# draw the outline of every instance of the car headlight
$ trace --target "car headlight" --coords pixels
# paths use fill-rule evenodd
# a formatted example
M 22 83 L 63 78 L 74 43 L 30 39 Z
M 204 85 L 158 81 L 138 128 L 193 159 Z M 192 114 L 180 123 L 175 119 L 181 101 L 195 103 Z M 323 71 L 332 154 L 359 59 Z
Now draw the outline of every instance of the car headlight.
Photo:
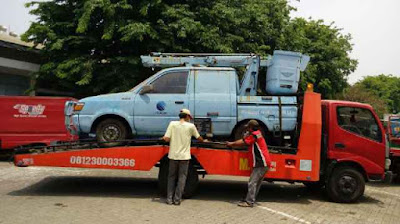
M 74 107 L 74 112 L 80 112 L 84 107 L 85 103 L 83 102 L 79 102 L 75 104 Z

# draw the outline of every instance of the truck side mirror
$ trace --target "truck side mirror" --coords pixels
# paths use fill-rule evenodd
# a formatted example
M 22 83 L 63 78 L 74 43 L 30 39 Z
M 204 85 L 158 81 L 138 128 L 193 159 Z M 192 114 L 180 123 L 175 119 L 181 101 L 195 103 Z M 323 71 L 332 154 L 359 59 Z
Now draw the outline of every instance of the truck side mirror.
M 145 87 L 144 85 L 139 93 L 141 95 L 152 92 L 154 90 L 153 85 L 145 85 Z

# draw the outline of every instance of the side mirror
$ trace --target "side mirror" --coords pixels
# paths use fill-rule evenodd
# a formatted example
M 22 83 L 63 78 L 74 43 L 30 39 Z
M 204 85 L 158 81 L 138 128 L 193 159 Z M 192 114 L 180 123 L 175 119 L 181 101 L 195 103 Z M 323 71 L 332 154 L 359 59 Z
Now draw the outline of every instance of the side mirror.
M 144 85 L 139 93 L 141 95 L 152 92 L 154 90 L 153 85 L 145 85 L 145 87 Z

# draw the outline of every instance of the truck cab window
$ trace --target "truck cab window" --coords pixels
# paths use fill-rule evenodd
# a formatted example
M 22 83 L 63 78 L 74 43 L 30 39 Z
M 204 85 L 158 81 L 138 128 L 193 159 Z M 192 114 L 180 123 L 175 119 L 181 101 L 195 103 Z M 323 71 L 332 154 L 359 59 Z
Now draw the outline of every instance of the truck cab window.
M 176 72 L 170 72 L 161 76 L 152 83 L 153 87 L 153 89 L 152 93 L 169 94 L 173 93 L 174 94 L 182 94 L 186 93 L 187 82 L 188 76 L 188 71 L 178 71 Z
M 370 139 L 380 142 L 382 141 L 382 134 L 378 124 L 370 110 L 361 108 L 351 107 L 338 107 L 337 111 L 337 115 L 338 125 L 342 128 L 346 130 Z

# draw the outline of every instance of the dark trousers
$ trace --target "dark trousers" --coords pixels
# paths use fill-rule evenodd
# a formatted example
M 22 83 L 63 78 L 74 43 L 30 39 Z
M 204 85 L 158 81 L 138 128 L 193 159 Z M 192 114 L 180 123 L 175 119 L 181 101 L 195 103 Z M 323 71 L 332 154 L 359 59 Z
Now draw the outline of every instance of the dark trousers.
M 186 182 L 188 170 L 189 162 L 189 160 L 174 160 L 170 159 L 169 162 L 168 186 L 167 191 L 167 201 L 172 202 L 172 201 L 176 202 L 180 202 L 183 194 Z M 175 180 L 178 178 L 178 181 Z
M 268 170 L 268 167 L 255 167 L 252 172 L 248 183 L 248 190 L 247 195 L 245 201 L 250 204 L 254 204 L 256 200 L 256 196 L 257 196 L 261 186 L 264 177 Z

